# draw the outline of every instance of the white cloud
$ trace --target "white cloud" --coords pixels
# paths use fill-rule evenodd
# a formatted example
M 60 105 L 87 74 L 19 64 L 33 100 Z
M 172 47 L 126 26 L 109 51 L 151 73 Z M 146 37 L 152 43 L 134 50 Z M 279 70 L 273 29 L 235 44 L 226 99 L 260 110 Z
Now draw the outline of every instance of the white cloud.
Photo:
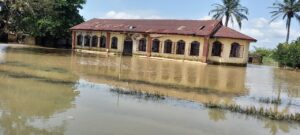
M 261 47 L 272 48 L 277 47 L 278 43 L 285 42 L 287 32 L 285 22 L 284 20 L 280 20 L 272 22 L 265 18 L 261 17 L 262 18 L 257 18 L 251 19 L 248 21 L 243 21 L 243 25 L 242 29 L 239 29 L 236 24 L 235 26 L 229 25 L 234 29 L 252 37 L 258 40 L 258 42 L 257 43 L 253 43 L 254 46 Z M 291 26 L 291 30 L 290 39 L 293 40 L 300 36 L 300 33 L 293 29 L 294 26 Z
M 254 37 L 255 36 L 257 38 L 263 38 L 265 35 L 265 33 L 258 29 L 252 28 L 244 28 L 246 29 L 242 29 L 241 32 L 249 35 Z
M 210 16 L 205 16 L 201 18 L 199 19 L 201 20 L 211 20 L 213 18 Z
M 155 15 L 151 13 L 144 12 L 130 13 L 131 12 L 113 11 L 114 10 L 107 12 L 104 17 L 104 18 L 115 19 L 160 19 L 161 17 L 157 15 Z
M 268 25 L 269 21 L 265 18 L 259 18 L 255 19 L 252 21 L 253 25 L 253 27 L 258 28 L 262 28 L 266 26 L 267 23 Z

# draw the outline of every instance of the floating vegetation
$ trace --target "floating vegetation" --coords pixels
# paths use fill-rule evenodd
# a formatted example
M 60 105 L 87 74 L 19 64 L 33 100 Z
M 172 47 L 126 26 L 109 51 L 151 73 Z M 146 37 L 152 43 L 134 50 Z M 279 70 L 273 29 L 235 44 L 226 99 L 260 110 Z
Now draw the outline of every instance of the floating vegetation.
M 16 53 L 25 54 L 29 54 L 33 55 L 31 54 L 45 55 L 49 54 L 59 56 L 69 56 L 71 54 L 71 50 L 60 49 L 52 48 L 46 48 L 40 47 L 42 48 L 36 47 L 7 47 L 6 52 Z
M 0 70 L 0 74 L 3 75 L 4 75 L 14 78 L 21 79 L 23 78 L 35 80 L 47 83 L 61 84 L 66 85 L 72 85 L 76 83 L 75 81 L 62 80 L 49 78 L 37 76 L 24 73 L 14 72 L 7 71 L 3 70 Z
M 120 82 L 133 83 L 140 84 L 151 85 L 157 87 L 162 87 L 170 89 L 174 89 L 187 92 L 194 92 L 202 94 L 210 94 L 222 96 L 224 97 L 225 96 L 229 97 L 242 95 L 244 95 L 240 93 L 236 93 L 226 92 L 220 91 L 216 89 L 207 88 L 203 87 L 192 87 L 176 84 L 170 84 L 158 83 L 154 83 L 150 81 L 136 80 L 132 79 L 128 79 L 116 77 L 115 76 L 100 74 L 102 75 L 88 74 L 89 75 L 94 76 L 98 78 L 100 78 L 111 79 Z
M 228 110 L 232 112 L 238 113 L 255 116 L 268 118 L 272 120 L 291 121 L 293 121 L 300 122 L 300 113 L 289 114 L 280 112 L 278 111 L 272 110 L 272 108 L 268 109 L 266 109 L 263 107 L 258 108 L 254 106 L 248 107 L 243 107 L 239 105 L 233 104 L 219 104 L 213 103 L 209 102 L 211 103 L 204 103 L 204 106 L 207 108 L 215 109 Z M 158 93 L 151 93 L 139 91 L 130 90 L 126 90 L 121 88 L 111 88 L 110 91 L 114 93 L 117 93 L 123 95 L 127 95 L 134 96 L 139 99 L 152 100 L 158 101 L 159 100 L 165 100 L 166 96 L 163 95 L 157 92 Z M 260 98 L 259 101 L 262 102 L 270 104 L 281 104 L 281 100 L 268 98 Z
M 68 70 L 62 68 L 52 67 L 42 67 L 29 64 L 21 62 L 15 61 L 7 61 L 9 62 L 1 63 L 0 65 L 12 66 L 19 67 L 28 68 L 33 70 L 37 70 L 49 72 L 65 73 L 69 72 L 68 71 Z
M 268 98 L 270 97 L 264 98 L 262 97 L 258 99 L 258 102 L 269 104 L 274 104 L 278 105 L 282 104 L 282 100 L 279 98 Z
M 300 113 L 291 114 L 287 114 L 276 111 L 274 111 L 271 109 L 264 109 L 263 107 L 259 108 L 253 107 L 255 106 L 247 107 L 242 107 L 239 105 L 233 105 L 235 104 L 227 105 L 223 105 L 212 103 L 207 103 L 203 105 L 206 106 L 204 107 L 215 109 L 219 109 L 230 110 L 228 111 L 244 114 L 251 115 L 261 117 L 265 117 L 273 120 L 292 121 L 300 122 Z
M 161 100 L 165 100 L 166 98 L 165 96 L 157 92 L 155 93 L 142 92 L 142 91 L 127 90 L 119 88 L 111 88 L 110 90 L 111 92 L 123 95 L 129 95 L 134 96 L 139 99 L 152 100 L 156 101 Z

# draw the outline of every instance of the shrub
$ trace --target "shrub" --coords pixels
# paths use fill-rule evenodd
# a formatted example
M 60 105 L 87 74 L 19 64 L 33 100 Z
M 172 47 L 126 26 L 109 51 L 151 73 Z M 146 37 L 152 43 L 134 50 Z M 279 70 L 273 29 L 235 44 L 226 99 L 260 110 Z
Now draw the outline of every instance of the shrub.
M 295 68 L 300 67 L 300 38 L 297 38 L 299 39 L 289 44 L 285 43 L 283 43 L 279 44 L 275 50 L 274 54 L 273 56 L 276 61 L 278 61 L 281 66 L 286 66 Z
M 273 49 L 264 48 L 260 47 L 254 47 L 255 49 L 254 53 L 253 51 L 252 54 L 257 55 L 264 57 L 271 57 L 274 51 Z

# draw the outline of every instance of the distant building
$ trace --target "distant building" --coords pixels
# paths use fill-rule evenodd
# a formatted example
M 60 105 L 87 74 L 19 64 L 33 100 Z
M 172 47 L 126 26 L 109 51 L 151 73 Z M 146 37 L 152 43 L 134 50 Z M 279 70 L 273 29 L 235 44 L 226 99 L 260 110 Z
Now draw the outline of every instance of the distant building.
M 248 60 L 249 46 L 251 42 L 256 42 L 256 39 L 255 39 L 224 26 L 221 21 L 211 20 L 134 20 L 112 19 L 93 19 L 71 28 L 73 41 L 72 46 L 73 49 L 94 50 L 127 55 L 142 55 L 150 57 L 158 57 L 199 61 L 206 63 L 217 64 L 246 65 Z
M 262 64 L 263 62 L 263 57 L 261 55 L 251 54 L 249 56 L 248 63 L 257 64 Z

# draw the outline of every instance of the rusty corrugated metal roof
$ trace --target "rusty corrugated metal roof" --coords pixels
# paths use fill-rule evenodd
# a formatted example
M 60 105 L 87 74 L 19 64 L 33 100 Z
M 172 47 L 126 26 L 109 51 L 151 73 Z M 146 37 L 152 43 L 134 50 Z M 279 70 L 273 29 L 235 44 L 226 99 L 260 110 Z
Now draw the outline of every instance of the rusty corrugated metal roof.
M 184 35 L 207 36 L 213 36 L 212 33 L 216 33 L 218 36 L 215 37 L 225 37 L 234 38 L 231 34 L 227 35 L 225 31 L 228 31 L 234 35 L 238 39 L 242 39 L 254 41 L 255 39 L 240 33 L 236 33 L 229 30 L 231 28 L 225 29 L 223 28 L 221 22 L 216 20 L 162 20 L 140 19 L 93 19 L 88 21 L 81 24 L 75 26 L 70 29 L 73 30 L 81 30 L 104 31 L 127 32 L 149 33 L 164 34 L 175 34 Z
M 217 37 L 223 38 L 221 37 L 229 38 L 238 39 L 242 39 L 251 41 L 256 42 L 257 40 L 251 37 L 241 33 L 237 31 L 227 27 L 223 26 L 217 30 L 215 34 L 213 34 L 213 37 L 219 38 Z

